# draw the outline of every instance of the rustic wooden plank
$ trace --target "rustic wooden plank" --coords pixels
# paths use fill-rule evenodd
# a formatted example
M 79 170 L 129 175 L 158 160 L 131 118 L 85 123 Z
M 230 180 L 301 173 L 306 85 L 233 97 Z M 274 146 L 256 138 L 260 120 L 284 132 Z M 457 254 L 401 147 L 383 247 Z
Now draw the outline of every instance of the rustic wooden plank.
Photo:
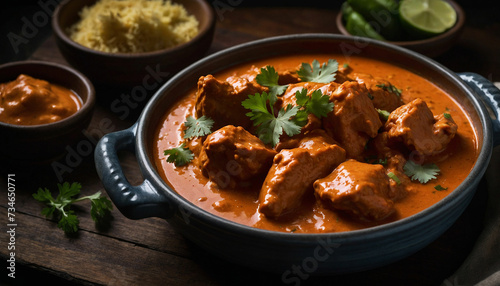
M 192 255 L 181 236 L 172 229 L 165 220 L 157 218 L 150 218 L 139 220 L 131 220 L 125 217 L 115 208 L 112 210 L 112 219 L 107 228 L 96 229 L 95 224 L 90 216 L 90 204 L 86 201 L 76 204 L 74 208 L 80 220 L 80 228 L 87 231 L 94 232 L 121 240 L 137 244 L 147 245 L 151 248 L 188 257 Z M 16 178 L 16 210 L 24 214 L 44 219 L 41 213 L 44 204 L 35 201 L 32 195 L 40 187 L 47 188 L 52 191 L 54 195 L 57 194 L 57 181 L 52 178 L 45 180 L 48 175 L 44 177 L 41 173 L 33 174 L 28 178 L 25 174 L 17 173 Z M 106 193 L 96 175 L 92 158 L 88 158 L 79 166 L 75 170 L 67 179 L 70 183 L 76 181 L 82 183 L 82 195 L 90 195 L 100 190 L 106 197 Z M 123 163 L 124 170 L 132 183 L 136 184 L 141 181 L 138 169 L 135 162 L 135 157 L 130 154 L 124 154 Z M 7 206 L 7 196 L 0 196 L 0 206 Z M 0 186 L 6 186 L 6 175 L 0 176 Z M 50 228 L 57 223 L 53 221 L 45 221 L 43 224 Z M 55 229 L 56 234 L 63 236 L 62 230 Z
M 157 285 L 161 282 L 169 284 L 182 281 L 181 277 L 190 277 L 190 282 L 194 285 L 202 285 L 208 280 L 198 265 L 190 259 L 142 246 L 131 242 L 84 230 L 80 230 L 75 238 L 62 235 L 56 225 L 47 223 L 44 219 L 21 213 L 16 213 L 16 226 L 15 256 L 18 263 L 41 265 L 56 273 L 64 273 L 76 279 L 107 285 L 118 285 L 135 284 L 139 281 L 145 285 Z M 143 233 L 144 238 L 159 235 L 155 230 Z M 7 218 L 7 211 L 5 207 L 0 207 L 0 217 Z M 8 257 L 7 247 L 1 247 L 0 252 L 3 257 Z M 1 223 L 1 233 L 4 235 L 8 229 L 5 223 Z

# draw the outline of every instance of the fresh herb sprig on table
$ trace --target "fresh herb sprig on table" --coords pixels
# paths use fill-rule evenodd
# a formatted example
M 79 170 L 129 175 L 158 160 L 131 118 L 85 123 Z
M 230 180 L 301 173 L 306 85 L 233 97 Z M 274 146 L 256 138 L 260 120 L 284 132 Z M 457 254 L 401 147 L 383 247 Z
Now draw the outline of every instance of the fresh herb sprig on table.
M 81 184 L 75 182 L 70 185 L 68 182 L 61 184 L 57 184 L 59 193 L 55 199 L 47 188 L 39 188 L 37 192 L 32 195 L 38 201 L 46 204 L 47 206 L 42 209 L 42 214 L 49 218 L 53 217 L 58 219 L 58 227 L 63 230 L 67 234 L 72 234 L 78 232 L 79 220 L 74 211 L 70 209 L 72 204 L 85 200 L 90 200 L 91 204 L 91 209 L 90 211 L 92 219 L 97 223 L 106 217 L 112 209 L 112 204 L 110 200 L 105 197 L 101 197 L 101 192 L 97 192 L 93 195 L 77 198 L 81 191 Z

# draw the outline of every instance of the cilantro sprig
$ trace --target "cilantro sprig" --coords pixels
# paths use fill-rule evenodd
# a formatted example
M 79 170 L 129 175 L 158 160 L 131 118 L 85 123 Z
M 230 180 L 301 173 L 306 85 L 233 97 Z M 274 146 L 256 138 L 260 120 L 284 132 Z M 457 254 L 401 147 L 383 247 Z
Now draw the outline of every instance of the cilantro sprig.
M 421 165 L 414 162 L 412 160 L 408 160 L 405 164 L 403 168 L 405 174 L 413 180 L 418 180 L 420 183 L 424 184 L 431 180 L 436 178 L 440 171 L 439 167 L 435 163 Z
M 172 163 L 177 167 L 183 166 L 187 164 L 193 160 L 194 156 L 194 154 L 189 150 L 191 149 L 187 148 L 185 143 L 182 143 L 180 146 L 165 150 L 164 151 L 164 155 L 167 156 L 167 162 Z
M 251 111 L 246 114 L 253 122 L 254 126 L 257 126 L 257 136 L 266 144 L 272 144 L 273 148 L 278 143 L 281 135 L 285 132 L 289 137 L 300 133 L 302 127 L 307 121 L 307 117 L 310 113 L 314 114 L 320 118 L 325 116 L 333 110 L 334 104 L 330 102 L 328 96 L 322 94 L 321 90 L 314 90 L 309 98 L 307 94 L 307 90 L 303 89 L 295 93 L 297 106 L 293 106 L 289 104 L 284 108 L 282 107 L 276 115 L 274 111 L 274 105 L 278 98 L 273 94 L 264 92 L 260 94 L 249 95 L 247 99 L 242 102 L 243 107 Z
M 308 89 L 303 89 L 295 93 L 297 106 L 288 105 L 280 110 L 275 115 L 274 107 L 279 95 L 286 91 L 287 85 L 278 85 L 279 75 L 271 65 L 261 69 L 261 73 L 257 75 L 256 79 L 259 84 L 269 87 L 269 92 L 256 93 L 255 95 L 249 95 L 247 99 L 242 102 L 242 106 L 251 111 L 246 113 L 257 127 L 257 136 L 266 144 L 270 144 L 274 147 L 279 141 L 280 136 L 285 132 L 289 137 L 300 133 L 301 129 L 307 122 L 307 118 L 308 114 L 314 114 L 319 118 L 326 117 L 328 113 L 333 110 L 334 103 L 329 101 L 329 96 L 322 94 L 321 90 L 314 90 L 308 97 Z M 335 73 L 338 68 L 338 63 L 334 60 L 329 60 L 327 64 L 320 65 L 318 61 L 314 60 L 312 66 L 303 62 L 301 69 L 297 72 L 302 80 L 329 83 L 335 79 Z
M 285 108 L 281 108 L 276 116 L 274 113 L 274 104 L 278 98 L 271 93 L 262 92 L 261 94 L 249 95 L 247 99 L 242 102 L 243 107 L 252 111 L 245 114 L 253 121 L 254 126 L 257 126 L 257 136 L 265 143 L 275 146 L 279 141 L 280 136 L 285 132 L 289 137 L 300 133 L 301 126 L 296 123 L 292 119 L 297 113 L 301 107 L 289 105 Z
M 259 85 L 265 86 L 269 88 L 269 93 L 274 96 L 276 96 L 280 95 L 284 93 L 288 86 L 289 85 L 279 85 L 278 81 L 279 79 L 279 75 L 275 70 L 273 66 L 267 66 L 264 68 L 260 68 L 260 73 L 256 76 L 256 80 Z
M 321 90 L 315 90 L 311 93 L 311 97 L 307 96 L 307 89 L 302 89 L 301 91 L 297 91 L 295 97 L 296 95 L 296 101 L 297 105 L 304 107 L 304 111 L 307 113 L 311 113 L 315 115 L 319 118 L 326 117 L 328 113 L 332 111 L 334 106 L 334 102 L 330 102 L 329 96 L 322 94 Z
M 207 135 L 211 133 L 211 129 L 214 123 L 214 121 L 204 115 L 197 119 L 192 116 L 188 116 L 185 123 L 184 124 L 187 128 L 186 127 L 184 138 L 189 139 L 196 137 L 201 137 Z
M 192 138 L 205 136 L 211 133 L 214 122 L 212 119 L 204 115 L 199 118 L 195 118 L 192 116 L 188 116 L 184 124 L 186 128 L 184 136 L 185 139 L 192 139 Z M 164 155 L 167 156 L 167 162 L 172 163 L 177 167 L 180 167 L 188 164 L 194 159 L 194 155 L 191 150 L 187 147 L 184 141 L 181 145 L 170 149 L 164 150 Z
M 329 83 L 335 80 L 336 74 L 338 70 L 338 62 L 330 58 L 327 63 L 320 64 L 317 60 L 313 60 L 312 66 L 308 63 L 302 63 L 301 68 L 297 72 L 297 73 L 302 81 L 310 82 L 325 83 Z
M 76 198 L 80 193 L 82 188 L 81 184 L 75 182 L 70 185 L 68 182 L 61 184 L 57 184 L 59 193 L 55 199 L 47 188 L 39 188 L 37 192 L 33 194 L 34 199 L 47 205 L 40 212 L 48 218 L 52 217 L 58 219 L 58 224 L 56 225 L 67 234 L 72 234 L 78 232 L 79 223 L 79 219 L 73 210 L 71 210 L 71 206 L 76 203 L 85 200 L 90 200 L 91 204 L 90 214 L 94 222 L 98 223 L 108 215 L 112 209 L 112 204 L 110 200 L 105 197 L 101 197 L 101 191 L 97 192 L 93 195 Z

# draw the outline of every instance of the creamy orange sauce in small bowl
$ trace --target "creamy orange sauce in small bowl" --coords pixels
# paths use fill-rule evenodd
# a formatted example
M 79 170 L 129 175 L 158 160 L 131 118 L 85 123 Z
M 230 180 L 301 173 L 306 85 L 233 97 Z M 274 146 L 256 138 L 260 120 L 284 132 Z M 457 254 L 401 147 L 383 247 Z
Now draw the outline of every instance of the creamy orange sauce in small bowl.
M 91 120 L 95 103 L 95 91 L 92 82 L 80 72 L 64 65 L 41 61 L 20 61 L 0 65 L 0 133 L 3 137 L 0 141 L 0 159 L 9 162 L 9 166 L 13 164 L 24 166 L 51 162 L 60 157 L 84 137 L 84 133 Z
M 82 104 L 81 99 L 73 91 L 59 85 L 50 83 L 44 80 L 34 78 L 24 74 L 20 74 L 16 80 L 6 83 L 0 84 L 0 121 L 11 124 L 24 125 L 35 125 L 55 122 L 65 118 L 75 113 L 81 108 Z

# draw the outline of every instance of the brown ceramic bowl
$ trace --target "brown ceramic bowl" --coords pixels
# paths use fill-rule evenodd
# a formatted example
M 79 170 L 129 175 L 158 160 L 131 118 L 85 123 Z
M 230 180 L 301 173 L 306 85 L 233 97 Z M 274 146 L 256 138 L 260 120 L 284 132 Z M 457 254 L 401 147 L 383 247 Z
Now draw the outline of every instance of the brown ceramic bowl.
M 451 0 L 445 0 L 454 8 L 457 14 L 457 21 L 453 27 L 442 34 L 429 38 L 420 40 L 404 41 L 387 41 L 388 43 L 412 50 L 432 58 L 441 55 L 450 49 L 458 40 L 463 30 L 465 22 L 465 14 L 462 8 L 455 2 Z M 344 21 L 341 12 L 339 12 L 336 19 L 337 26 L 340 32 L 345 35 L 352 36 L 346 29 Z
M 24 74 L 62 86 L 71 90 L 79 96 L 82 102 L 82 106 L 75 114 L 54 123 L 35 125 L 16 125 L 0 122 L 0 161 L 22 165 L 41 164 L 49 162 L 65 153 L 68 147 L 77 143 L 83 135 L 83 131 L 87 128 L 92 116 L 95 103 L 95 92 L 92 83 L 84 75 L 70 67 L 53 63 L 38 61 L 21 61 L 0 65 L 0 84 L 15 80 L 20 74 Z
M 211 7 L 205 0 L 174 0 L 173 2 L 182 4 L 188 12 L 196 17 L 199 23 L 199 34 L 188 42 L 172 48 L 150 52 L 140 53 L 107 53 L 88 48 L 75 42 L 69 37 L 67 29 L 80 19 L 79 13 L 84 7 L 93 5 L 97 0 L 65 0 L 58 5 L 54 12 L 52 20 L 52 26 L 58 47 L 67 62 L 90 78 L 96 84 L 104 84 L 112 86 L 130 86 L 143 85 L 150 81 L 155 80 L 161 83 L 178 71 L 203 56 L 211 45 L 215 24 L 215 16 Z

